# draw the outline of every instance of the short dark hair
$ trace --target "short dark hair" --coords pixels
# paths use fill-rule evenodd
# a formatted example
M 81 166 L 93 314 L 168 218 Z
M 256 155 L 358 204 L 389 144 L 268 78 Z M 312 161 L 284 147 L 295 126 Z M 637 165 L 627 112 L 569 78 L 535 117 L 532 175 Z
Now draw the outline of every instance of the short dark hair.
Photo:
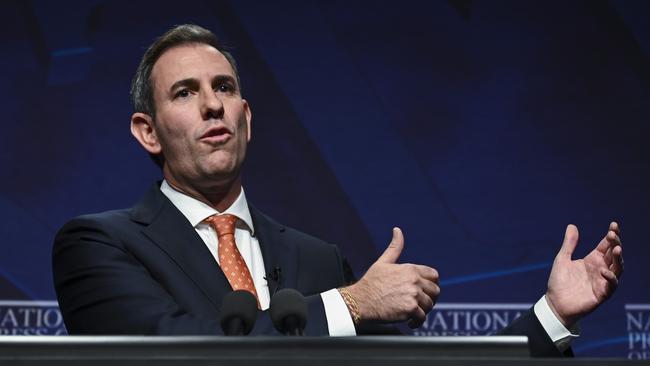
M 215 35 L 210 31 L 197 25 L 191 24 L 185 24 L 176 26 L 165 33 L 154 41 L 149 47 L 144 54 L 132 80 L 130 94 L 133 107 L 135 112 L 144 113 L 150 115 L 155 121 L 155 104 L 153 96 L 153 87 L 151 78 L 151 74 L 154 66 L 163 53 L 172 48 L 188 44 L 204 44 L 212 46 L 223 54 L 231 66 L 234 72 L 240 92 L 241 92 L 241 84 L 234 57 L 227 51 Z M 151 157 L 158 166 L 162 167 L 164 161 L 162 155 L 151 155 Z

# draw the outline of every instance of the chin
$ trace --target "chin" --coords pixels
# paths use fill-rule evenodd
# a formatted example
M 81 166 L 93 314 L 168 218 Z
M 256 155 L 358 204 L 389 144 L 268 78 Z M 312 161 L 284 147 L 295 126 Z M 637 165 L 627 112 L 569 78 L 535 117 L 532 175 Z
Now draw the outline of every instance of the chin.
M 218 165 L 214 165 L 207 167 L 205 167 L 204 172 L 204 176 L 211 177 L 212 180 L 227 181 L 236 178 L 239 173 L 239 168 L 238 170 L 236 164 L 222 164 Z
M 234 154 L 223 152 L 225 151 L 221 151 L 217 154 L 213 154 L 203 161 L 199 161 L 199 168 L 204 174 L 202 175 L 213 177 L 220 180 L 239 175 L 238 174 L 240 169 L 241 163 Z

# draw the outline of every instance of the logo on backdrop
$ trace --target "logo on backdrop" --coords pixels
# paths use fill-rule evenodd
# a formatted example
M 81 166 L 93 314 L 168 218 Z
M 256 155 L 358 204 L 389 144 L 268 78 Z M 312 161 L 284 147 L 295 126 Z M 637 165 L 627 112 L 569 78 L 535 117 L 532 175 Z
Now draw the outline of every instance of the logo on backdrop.
M 57 335 L 66 334 L 66 332 L 62 317 L 56 301 L 26 301 L 0 300 L 0 335 Z
M 436 305 L 432 311 L 428 314 L 426 320 L 421 327 L 413 331 L 413 335 L 424 336 L 477 336 L 494 334 L 532 307 L 532 304 L 494 303 L 441 303 Z
M 628 339 L 628 359 L 650 359 L 650 304 L 625 304 Z

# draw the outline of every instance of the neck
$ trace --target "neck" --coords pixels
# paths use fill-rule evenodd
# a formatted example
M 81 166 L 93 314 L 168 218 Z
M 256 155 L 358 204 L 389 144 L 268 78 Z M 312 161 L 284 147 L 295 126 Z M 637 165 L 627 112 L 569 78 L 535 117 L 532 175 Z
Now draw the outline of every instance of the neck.
M 210 184 L 203 186 L 185 184 L 169 174 L 164 174 L 165 179 L 170 186 L 178 191 L 209 205 L 219 212 L 223 212 L 232 205 L 239 195 L 241 191 L 241 178 L 239 175 L 233 180 L 225 182 L 220 182 L 216 184 Z

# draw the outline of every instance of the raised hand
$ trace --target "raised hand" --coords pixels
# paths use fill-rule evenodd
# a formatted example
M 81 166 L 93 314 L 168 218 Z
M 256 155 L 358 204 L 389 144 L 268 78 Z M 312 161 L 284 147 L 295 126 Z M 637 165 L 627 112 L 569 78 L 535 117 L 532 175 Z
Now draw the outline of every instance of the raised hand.
M 567 327 L 572 325 L 579 319 L 593 311 L 602 303 L 613 294 L 618 285 L 619 280 L 623 272 L 623 260 L 619 224 L 612 222 L 606 235 L 600 242 L 595 249 L 582 259 L 572 260 L 572 255 L 578 243 L 579 236 L 577 228 L 573 225 L 567 225 L 564 241 L 561 248 L 554 261 L 548 283 L 546 298 L 551 308 L 560 321 Z
M 425 321 L 426 315 L 433 307 L 440 293 L 438 272 L 434 269 L 423 265 L 407 264 L 398 264 L 397 262 L 404 247 L 404 238 L 400 228 L 393 228 L 393 237 L 388 247 L 385 251 L 358 282 L 348 287 L 347 290 L 358 304 L 361 321 L 380 321 L 385 322 L 408 321 L 408 325 L 412 328 L 417 328 Z

